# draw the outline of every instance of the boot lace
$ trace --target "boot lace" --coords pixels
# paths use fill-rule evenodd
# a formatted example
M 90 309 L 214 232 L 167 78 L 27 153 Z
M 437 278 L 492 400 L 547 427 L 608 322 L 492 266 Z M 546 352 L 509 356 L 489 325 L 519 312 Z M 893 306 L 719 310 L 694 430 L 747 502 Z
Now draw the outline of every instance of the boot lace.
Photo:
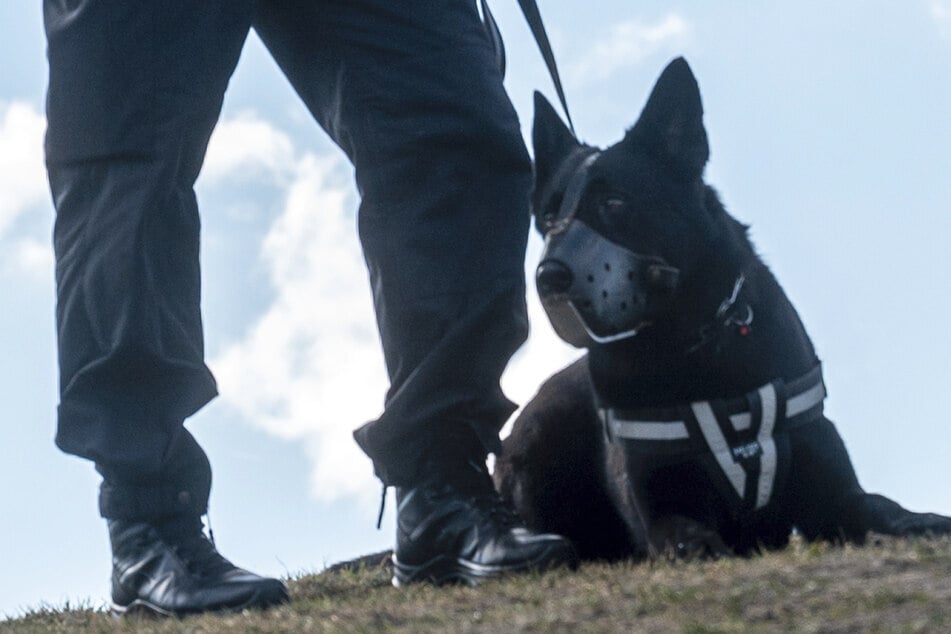
M 484 524 L 503 529 L 513 528 L 522 525 L 521 519 L 501 498 L 495 489 L 486 465 L 470 461 L 468 464 L 472 467 L 473 471 L 471 483 L 467 483 L 468 494 L 467 498 L 471 506 L 476 509 Z
M 188 571 L 200 578 L 207 578 L 224 575 L 236 568 L 232 563 L 218 552 L 213 540 L 213 533 L 205 534 L 204 528 L 200 519 L 195 518 L 193 522 L 189 520 L 186 526 L 176 526 L 166 538 L 168 544 L 184 564 Z

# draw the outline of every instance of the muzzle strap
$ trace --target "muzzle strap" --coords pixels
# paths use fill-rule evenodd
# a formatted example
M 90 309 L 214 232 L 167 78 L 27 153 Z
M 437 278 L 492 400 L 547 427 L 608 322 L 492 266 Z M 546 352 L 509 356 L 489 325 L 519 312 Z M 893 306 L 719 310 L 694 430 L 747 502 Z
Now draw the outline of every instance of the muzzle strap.
M 574 218 L 588 183 L 588 172 L 600 155 L 599 151 L 593 151 L 584 158 L 571 175 L 556 216 L 545 228 L 546 238 L 549 233 L 561 233 Z

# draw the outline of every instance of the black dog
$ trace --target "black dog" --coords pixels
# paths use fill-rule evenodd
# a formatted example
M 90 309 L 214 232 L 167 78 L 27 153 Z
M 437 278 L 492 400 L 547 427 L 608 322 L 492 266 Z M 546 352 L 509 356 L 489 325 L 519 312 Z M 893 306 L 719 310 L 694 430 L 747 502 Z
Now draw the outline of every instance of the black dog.
M 819 361 L 795 309 L 749 242 L 746 227 L 730 216 L 701 176 L 709 154 L 698 86 L 685 60 L 677 58 L 662 73 L 640 117 L 621 142 L 603 151 L 577 142 L 542 96 L 536 94 L 534 215 L 547 244 L 536 275 L 540 296 L 556 331 L 566 341 L 589 350 L 587 356 L 550 378 L 516 421 L 495 469 L 496 484 L 533 529 L 567 535 L 587 559 L 666 554 L 681 557 L 742 553 L 785 545 L 794 527 L 807 539 L 863 541 L 868 531 L 897 535 L 951 532 L 951 517 L 909 512 L 891 500 L 862 491 L 838 431 L 823 414 L 824 387 Z

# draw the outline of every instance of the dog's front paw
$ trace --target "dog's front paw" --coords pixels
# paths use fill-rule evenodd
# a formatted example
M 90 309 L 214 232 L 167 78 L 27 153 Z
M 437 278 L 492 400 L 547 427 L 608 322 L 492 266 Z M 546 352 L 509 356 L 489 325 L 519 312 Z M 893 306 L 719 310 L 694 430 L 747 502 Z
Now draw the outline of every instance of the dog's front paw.
M 866 494 L 863 498 L 864 507 L 863 528 L 879 533 L 899 536 L 930 535 L 934 536 L 951 534 L 951 517 L 941 515 L 933 513 L 920 513 L 909 511 L 890 499 L 876 494 Z
M 733 555 L 732 551 L 723 541 L 717 532 L 693 519 L 683 516 L 675 515 L 661 518 L 654 522 L 649 531 L 651 554 L 652 558 L 665 559 L 671 561 L 687 561 L 711 559 Z

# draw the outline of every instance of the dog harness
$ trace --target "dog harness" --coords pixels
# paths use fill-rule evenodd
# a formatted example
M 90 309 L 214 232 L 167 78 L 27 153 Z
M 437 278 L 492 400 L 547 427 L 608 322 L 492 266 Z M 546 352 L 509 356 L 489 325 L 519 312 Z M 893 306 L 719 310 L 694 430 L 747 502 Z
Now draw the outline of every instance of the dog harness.
M 600 408 L 599 412 L 608 441 L 612 443 L 624 442 L 627 448 L 640 453 L 666 457 L 673 463 L 694 459 L 703 462 L 712 480 L 737 513 L 760 510 L 769 503 L 778 484 L 784 479 L 789 467 L 788 431 L 821 418 L 826 394 L 820 366 L 816 366 L 812 371 L 788 383 L 779 378 L 740 397 L 696 402 L 670 407 L 626 409 Z

